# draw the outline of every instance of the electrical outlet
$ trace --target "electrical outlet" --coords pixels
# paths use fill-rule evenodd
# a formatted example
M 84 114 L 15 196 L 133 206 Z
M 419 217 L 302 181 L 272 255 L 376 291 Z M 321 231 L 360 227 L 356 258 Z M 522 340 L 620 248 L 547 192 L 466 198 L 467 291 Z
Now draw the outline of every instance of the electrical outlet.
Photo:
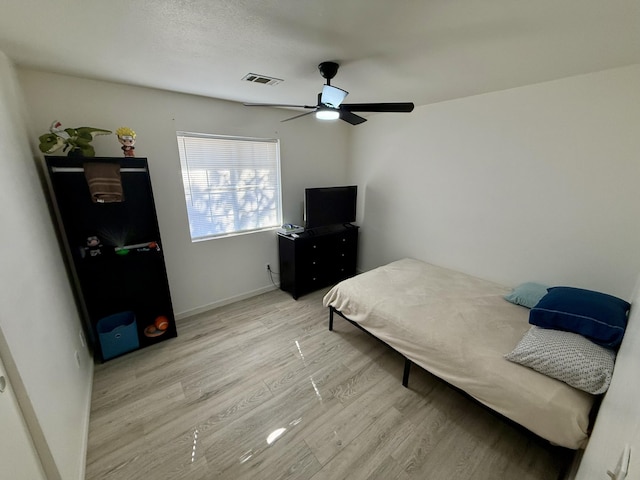
M 268 272 L 269 271 L 271 270 L 270 265 L 271 264 L 267 263 L 265 264 L 265 268 Z
M 75 353 L 75 357 L 78 368 L 81 368 L 81 362 L 79 353 L 76 349 Z

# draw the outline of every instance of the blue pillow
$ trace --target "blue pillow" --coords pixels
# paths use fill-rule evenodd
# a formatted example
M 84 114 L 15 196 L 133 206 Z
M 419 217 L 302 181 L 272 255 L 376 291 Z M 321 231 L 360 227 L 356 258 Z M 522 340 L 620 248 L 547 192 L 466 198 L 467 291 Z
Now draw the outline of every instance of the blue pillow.
M 509 294 L 504 296 L 504 299 L 512 303 L 523 306 L 528 308 L 532 308 L 539 302 L 541 298 L 547 294 L 547 286 L 532 282 L 527 282 L 518 286 Z
M 540 327 L 568 331 L 582 335 L 597 344 L 614 349 L 620 345 L 624 334 L 627 322 L 627 314 L 630 306 L 628 302 L 613 296 L 593 291 L 570 287 L 553 287 L 548 289 L 547 293 L 530 312 L 529 323 Z

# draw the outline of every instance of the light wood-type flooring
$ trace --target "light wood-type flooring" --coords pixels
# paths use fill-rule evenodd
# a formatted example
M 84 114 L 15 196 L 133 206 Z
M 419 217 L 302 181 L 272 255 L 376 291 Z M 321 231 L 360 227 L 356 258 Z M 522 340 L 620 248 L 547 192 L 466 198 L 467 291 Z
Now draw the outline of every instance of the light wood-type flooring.
M 559 449 L 509 423 L 421 369 L 413 367 L 408 389 L 401 387 L 403 360 L 398 354 L 337 316 L 333 333 L 328 330 L 328 312 L 322 305 L 323 290 L 295 299 L 277 290 L 178 322 L 178 337 L 95 366 L 86 473 L 86 479 L 192 479 L 269 479 L 382 479 L 474 480 L 495 479 L 556 479 L 571 460 L 571 451 Z

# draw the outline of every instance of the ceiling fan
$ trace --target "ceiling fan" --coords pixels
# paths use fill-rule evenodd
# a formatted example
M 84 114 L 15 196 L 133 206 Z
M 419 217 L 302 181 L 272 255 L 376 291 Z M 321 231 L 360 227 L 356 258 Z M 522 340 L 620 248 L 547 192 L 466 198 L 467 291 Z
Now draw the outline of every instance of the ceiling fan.
M 410 102 L 378 103 L 358 103 L 350 104 L 342 103 L 349 92 L 333 86 L 329 83 L 335 76 L 339 67 L 338 63 L 327 61 L 319 64 L 318 68 L 322 77 L 326 79 L 322 92 L 318 94 L 318 105 L 299 105 L 252 103 L 244 103 L 245 106 L 257 106 L 290 107 L 310 109 L 311 111 L 282 120 L 283 122 L 299 118 L 314 113 L 318 119 L 327 120 L 341 119 L 353 125 L 364 123 L 366 119 L 352 112 L 385 112 L 408 113 L 414 109 L 414 104 Z

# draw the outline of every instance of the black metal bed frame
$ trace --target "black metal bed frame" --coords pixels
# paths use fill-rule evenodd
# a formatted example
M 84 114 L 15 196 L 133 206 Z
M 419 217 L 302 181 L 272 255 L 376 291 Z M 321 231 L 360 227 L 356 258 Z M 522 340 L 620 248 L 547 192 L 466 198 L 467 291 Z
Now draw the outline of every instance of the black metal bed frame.
M 356 322 L 352 321 L 339 311 L 332 306 L 330 306 L 329 325 L 329 330 L 333 332 L 333 328 L 334 312 L 340 316 L 347 321 L 373 338 L 377 340 L 383 344 L 403 357 L 404 361 L 404 369 L 403 374 L 402 385 L 406 388 L 408 388 L 408 381 L 411 367 L 413 362 L 405 356 L 390 345 L 374 335 Z

